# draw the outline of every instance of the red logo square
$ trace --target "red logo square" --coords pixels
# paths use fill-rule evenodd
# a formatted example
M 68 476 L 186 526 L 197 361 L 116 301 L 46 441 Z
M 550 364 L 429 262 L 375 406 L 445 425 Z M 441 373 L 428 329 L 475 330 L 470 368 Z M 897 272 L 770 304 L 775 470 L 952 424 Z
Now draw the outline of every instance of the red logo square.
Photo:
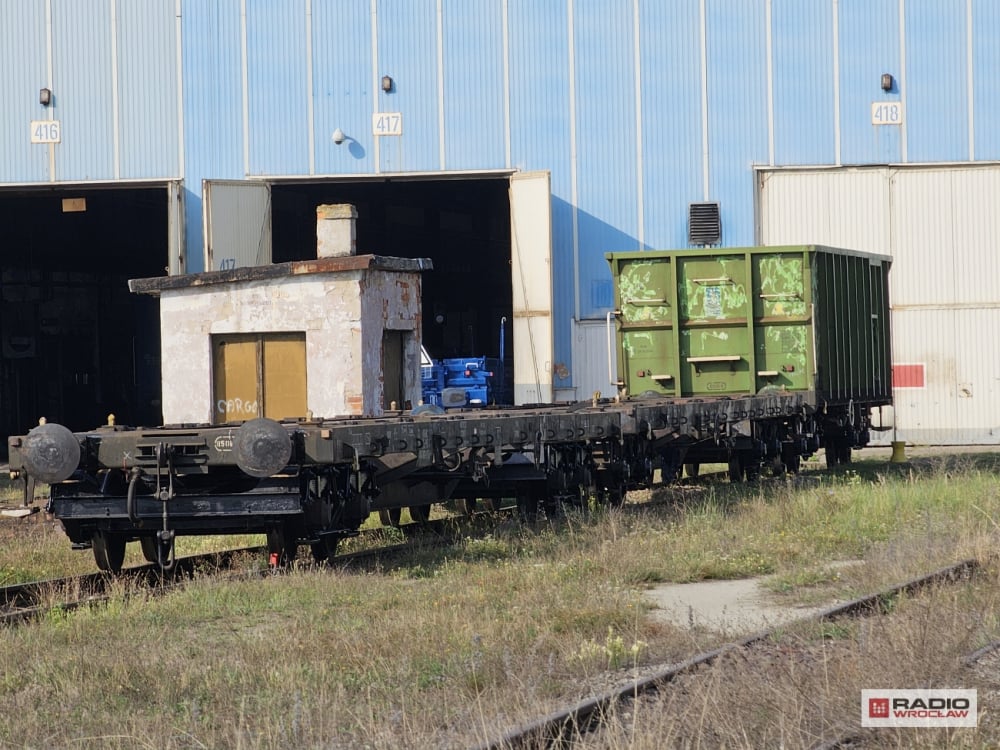
M 890 703 L 888 698 L 870 698 L 868 710 L 869 714 L 869 718 L 889 718 L 889 707 Z

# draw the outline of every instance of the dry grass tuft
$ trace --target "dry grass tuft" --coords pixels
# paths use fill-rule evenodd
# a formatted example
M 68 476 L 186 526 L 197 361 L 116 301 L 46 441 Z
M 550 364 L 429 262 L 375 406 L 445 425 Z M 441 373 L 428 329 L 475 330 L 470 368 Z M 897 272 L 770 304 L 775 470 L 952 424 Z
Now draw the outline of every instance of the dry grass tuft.
M 500 523 L 483 538 L 468 538 L 444 550 L 422 550 L 397 566 L 358 571 L 299 567 L 286 574 L 242 583 L 200 578 L 155 600 L 121 589 L 107 605 L 52 615 L 36 626 L 8 630 L 0 657 L 0 737 L 13 746 L 205 748 L 209 747 L 468 747 L 661 662 L 674 662 L 718 644 L 723 637 L 655 622 L 640 591 L 653 583 L 770 574 L 773 589 L 792 603 L 854 597 L 971 555 L 988 564 L 975 581 L 900 602 L 886 620 L 788 629 L 762 650 L 731 656 L 663 693 L 661 701 L 620 708 L 611 730 L 585 741 L 593 747 L 808 747 L 858 723 L 862 687 L 979 687 L 982 708 L 997 694 L 997 671 L 961 671 L 958 656 L 1000 635 L 998 577 L 994 562 L 1000 506 L 996 463 L 969 457 L 931 460 L 900 470 L 880 462 L 862 462 L 838 471 L 744 486 L 715 483 L 654 493 L 644 504 L 529 528 Z M 4 576 L 63 564 L 48 542 L 62 534 L 37 520 L 6 537 L 0 559 Z M 1000 731 L 987 722 L 978 731 L 874 735 L 876 745 L 972 746 L 1000 744 Z

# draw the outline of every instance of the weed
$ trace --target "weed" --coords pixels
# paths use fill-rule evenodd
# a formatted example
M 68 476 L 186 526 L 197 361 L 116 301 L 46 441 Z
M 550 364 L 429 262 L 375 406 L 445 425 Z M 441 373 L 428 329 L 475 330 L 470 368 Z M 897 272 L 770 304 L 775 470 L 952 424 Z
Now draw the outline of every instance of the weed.
M 624 638 L 620 634 L 616 633 L 613 627 L 609 627 L 603 645 L 591 638 L 584 641 L 576 655 L 577 659 L 586 665 L 599 667 L 603 669 L 612 670 L 625 666 L 636 666 L 647 644 L 640 640 L 636 640 L 627 646 Z

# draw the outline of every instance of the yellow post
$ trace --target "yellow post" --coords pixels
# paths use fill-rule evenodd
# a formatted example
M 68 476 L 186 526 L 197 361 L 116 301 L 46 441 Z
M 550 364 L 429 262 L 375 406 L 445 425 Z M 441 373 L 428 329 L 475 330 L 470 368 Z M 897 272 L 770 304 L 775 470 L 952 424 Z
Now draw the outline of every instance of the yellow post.
M 904 463 L 908 461 L 905 455 L 905 441 L 891 441 L 892 451 L 889 461 L 891 463 Z

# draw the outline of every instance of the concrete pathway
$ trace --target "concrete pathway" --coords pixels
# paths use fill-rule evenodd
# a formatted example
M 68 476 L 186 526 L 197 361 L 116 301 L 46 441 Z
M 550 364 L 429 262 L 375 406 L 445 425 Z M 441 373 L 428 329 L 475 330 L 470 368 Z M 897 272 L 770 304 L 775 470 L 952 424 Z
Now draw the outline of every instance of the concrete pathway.
M 814 606 L 788 606 L 763 586 L 764 578 L 732 580 L 716 580 L 684 584 L 663 585 L 644 592 L 646 599 L 657 607 L 651 612 L 654 618 L 679 627 L 707 629 L 733 637 L 750 634 L 815 614 L 838 603 L 833 601 Z

